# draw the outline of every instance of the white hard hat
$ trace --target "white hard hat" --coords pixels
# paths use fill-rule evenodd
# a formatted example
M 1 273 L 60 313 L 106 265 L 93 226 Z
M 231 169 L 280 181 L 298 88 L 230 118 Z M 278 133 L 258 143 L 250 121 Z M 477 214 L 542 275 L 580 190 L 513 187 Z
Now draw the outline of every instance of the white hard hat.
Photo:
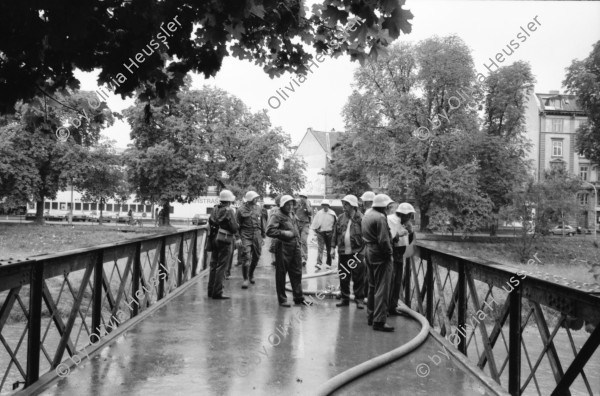
M 327 199 L 323 199 L 321 203 L 321 205 L 324 205 L 331 206 L 330 201 Z
M 389 204 L 394 202 L 388 195 L 384 194 L 377 194 L 373 199 L 373 207 L 379 207 L 386 208 Z
M 260 196 L 259 194 L 254 191 L 249 191 L 245 194 L 244 199 L 247 202 L 249 202 L 256 198 Z
M 219 199 L 220 201 L 233 202 L 235 202 L 235 197 L 231 191 L 229 190 L 223 190 L 220 192 Z
M 356 207 L 358 207 L 358 200 L 356 196 L 352 195 L 346 195 L 342 200 L 342 202 L 348 202 L 351 206 Z
M 396 210 L 397 213 L 406 214 L 412 213 L 416 213 L 414 208 L 411 204 L 407 203 L 401 203 Z
M 285 195 L 281 197 L 279 207 L 283 207 L 287 202 L 292 201 L 296 202 L 296 200 L 291 196 L 289 195 Z
M 375 193 L 370 191 L 366 191 L 368 192 L 363 193 L 361 197 L 360 198 L 363 202 L 366 201 L 374 201 L 375 195 Z

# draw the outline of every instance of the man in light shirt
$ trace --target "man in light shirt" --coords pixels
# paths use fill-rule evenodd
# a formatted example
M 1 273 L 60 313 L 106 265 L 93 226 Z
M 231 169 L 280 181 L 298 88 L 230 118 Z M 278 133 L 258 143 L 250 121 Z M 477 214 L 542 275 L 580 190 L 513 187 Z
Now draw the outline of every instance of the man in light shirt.
M 335 305 L 338 307 L 350 306 L 350 281 L 353 280 L 354 299 L 358 309 L 364 309 L 363 301 L 365 296 L 364 285 L 365 268 L 364 259 L 361 253 L 364 245 L 362 238 L 361 224 L 362 220 L 362 215 L 358 209 L 358 199 L 353 195 L 347 195 L 342 200 L 344 212 L 339 218 L 335 228 L 332 241 L 334 248 L 338 247 L 338 255 L 339 259 L 338 272 L 340 278 L 341 302 Z
M 398 301 L 400 296 L 404 261 L 403 256 L 407 247 L 412 240 L 413 234 L 412 224 L 410 222 L 413 213 L 415 213 L 413 206 L 407 203 L 401 203 L 396 210 L 395 214 L 391 214 L 386 217 L 392 238 L 393 246 L 393 268 L 389 307 L 389 315 L 402 315 L 401 311 L 397 310 Z
M 324 247 L 327 251 L 327 259 L 326 263 L 329 269 L 331 269 L 332 261 L 332 235 L 337 220 L 337 216 L 334 211 L 330 209 L 330 200 L 324 199 L 321 204 L 322 209 L 318 211 L 313 220 L 311 227 L 316 233 L 318 241 L 318 253 L 316 269 L 320 270 L 322 266 L 322 258 Z

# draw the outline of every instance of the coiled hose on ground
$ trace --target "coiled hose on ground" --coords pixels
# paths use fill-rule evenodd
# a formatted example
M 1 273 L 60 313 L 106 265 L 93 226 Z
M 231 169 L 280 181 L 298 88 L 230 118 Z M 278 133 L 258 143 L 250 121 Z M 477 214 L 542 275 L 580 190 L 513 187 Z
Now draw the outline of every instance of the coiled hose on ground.
M 391 351 L 368 360 L 341 373 L 335 376 L 324 383 L 318 388 L 316 395 L 321 396 L 330 395 L 336 390 L 358 378 L 366 374 L 390 363 L 408 354 L 422 344 L 428 338 L 430 327 L 426 318 L 405 306 L 401 306 L 398 310 L 404 312 L 415 320 L 419 321 L 422 327 L 418 335 L 408 342 Z M 308 279 L 338 274 L 333 269 L 323 273 L 306 275 L 302 279 Z M 304 294 L 311 295 L 320 294 L 328 296 L 334 296 L 338 293 L 329 291 L 318 291 L 306 290 Z M 286 290 L 291 291 L 287 286 L 289 280 L 286 284 Z

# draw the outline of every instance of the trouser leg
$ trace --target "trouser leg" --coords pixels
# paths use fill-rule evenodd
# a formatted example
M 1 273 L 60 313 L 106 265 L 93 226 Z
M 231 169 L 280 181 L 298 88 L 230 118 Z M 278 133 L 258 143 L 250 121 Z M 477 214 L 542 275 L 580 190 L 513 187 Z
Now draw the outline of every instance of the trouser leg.
M 251 262 L 252 250 L 252 240 L 248 239 L 242 239 L 242 246 L 240 247 L 241 251 L 241 259 L 242 269 L 244 280 L 248 280 L 248 273 Z
M 388 259 L 381 264 L 373 265 L 374 281 L 374 309 L 373 318 L 374 322 L 385 323 L 387 319 L 390 287 L 390 281 L 392 273 L 392 263 L 391 259 Z
M 324 238 L 321 232 L 317 233 L 318 248 L 317 265 L 321 265 L 322 263 L 322 258 L 325 242 Z
M 302 289 L 302 272 L 301 253 L 301 249 L 299 243 L 296 243 L 294 247 L 290 249 L 290 254 L 289 261 L 287 261 L 287 265 L 286 269 L 289 276 L 293 294 L 294 302 L 298 303 L 304 300 Z
M 307 242 L 309 231 L 309 224 L 307 223 L 302 223 L 300 239 L 301 245 L 301 249 L 302 261 L 306 263 L 308 256 L 308 251 Z
M 223 282 L 225 277 L 225 273 L 231 256 L 232 254 L 233 244 L 226 244 L 218 243 L 217 258 L 217 266 L 215 270 L 214 284 L 213 289 L 213 297 L 221 296 L 223 292 Z
M 208 285 L 207 288 L 208 293 L 208 297 L 212 297 L 213 296 L 215 280 L 216 276 L 216 271 L 218 266 L 216 242 L 212 245 L 216 247 L 214 247 L 212 252 L 211 253 L 210 265 Z
M 367 267 L 368 277 L 367 275 L 368 281 L 368 295 L 367 310 L 367 314 L 369 319 L 374 319 L 375 303 L 375 278 L 374 267 L 370 263 Z
M 351 260 L 353 256 L 344 254 L 339 256 L 338 273 L 340 280 L 341 299 L 345 301 L 349 301 L 350 297 L 350 283 L 352 275 L 352 270 L 349 265 L 349 260 Z
M 363 256 L 355 256 L 357 257 L 352 257 L 353 263 L 350 267 L 355 266 L 352 270 L 352 278 L 355 300 L 361 302 L 364 298 L 366 293 L 364 285 L 365 285 L 366 269 Z
M 331 247 L 332 232 L 326 232 L 324 236 L 325 247 L 327 250 L 327 260 L 326 262 L 328 266 L 332 266 Z
M 400 297 L 402 279 L 403 261 L 403 255 L 406 247 L 393 247 L 393 268 L 391 280 L 391 288 L 389 306 L 389 310 L 394 310 L 397 306 L 399 297 Z
M 262 238 L 259 231 L 257 236 L 256 234 L 252 242 L 251 251 L 251 261 L 249 269 L 249 280 L 253 280 L 254 276 L 254 272 L 257 266 L 261 256 L 262 246 Z
M 276 259 L 276 269 L 275 274 L 276 286 L 276 290 L 278 302 L 280 304 L 287 302 L 287 297 L 285 288 L 286 270 L 285 264 L 283 260 L 283 249 L 281 244 L 277 246 Z

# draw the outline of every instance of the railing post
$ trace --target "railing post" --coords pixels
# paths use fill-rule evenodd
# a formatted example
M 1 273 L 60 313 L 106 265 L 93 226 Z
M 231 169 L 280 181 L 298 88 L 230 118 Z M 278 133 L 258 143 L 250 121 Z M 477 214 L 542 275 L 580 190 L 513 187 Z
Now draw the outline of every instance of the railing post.
M 183 250 L 184 246 L 185 233 L 181 233 L 181 238 L 180 245 L 178 251 L 178 273 L 177 280 L 178 278 L 177 284 L 178 288 L 183 282 L 183 275 L 185 270 L 184 264 L 185 266 Z
M 410 309 L 411 305 L 411 262 L 412 258 L 409 257 L 405 259 L 405 269 L 403 272 L 403 276 L 405 277 L 404 302 Z
M 198 231 L 197 228 L 194 232 L 193 250 L 192 259 L 192 270 L 191 277 L 195 277 L 197 273 L 198 259 L 197 252 L 197 248 L 198 242 L 197 244 L 198 235 Z
M 164 298 L 165 281 L 164 280 L 165 276 L 160 275 L 165 274 L 166 264 L 166 255 L 165 251 L 166 247 L 166 237 L 161 238 L 161 242 L 159 262 L 159 275 L 158 296 L 158 300 Z
M 30 386 L 39 379 L 39 373 L 41 342 L 41 321 L 42 295 L 43 275 L 45 262 L 33 262 L 30 277 L 30 290 L 29 313 L 28 331 L 27 352 L 27 370 L 25 387 Z
M 522 321 L 521 317 L 522 303 L 522 292 L 519 284 L 509 295 L 510 302 L 509 311 L 509 339 L 508 386 L 509 393 L 514 396 L 519 396 L 521 393 L 521 332 Z
M 139 311 L 139 298 L 136 293 L 140 290 L 141 264 L 141 242 L 137 242 L 136 245 L 134 260 L 132 279 L 132 299 L 134 303 L 132 310 L 132 317 L 137 316 Z
M 93 298 L 92 307 L 92 334 L 96 334 L 99 340 L 101 334 L 100 333 L 102 307 L 103 273 L 103 251 L 101 250 L 98 254 L 94 268 L 93 293 L 92 300 Z
M 467 310 L 466 287 L 466 268 L 464 260 L 459 260 L 458 263 L 458 305 L 458 324 L 457 322 L 458 329 L 464 329 L 465 327 Z M 467 355 L 466 339 L 466 335 L 464 332 L 458 331 L 460 342 L 458 346 L 458 350 L 465 355 Z
M 427 300 L 426 305 L 426 317 L 430 325 L 433 326 L 434 317 L 433 312 L 434 283 L 433 270 L 433 266 L 430 253 L 426 253 L 424 256 L 427 261 L 427 269 L 425 282 L 427 286 L 426 295 Z

